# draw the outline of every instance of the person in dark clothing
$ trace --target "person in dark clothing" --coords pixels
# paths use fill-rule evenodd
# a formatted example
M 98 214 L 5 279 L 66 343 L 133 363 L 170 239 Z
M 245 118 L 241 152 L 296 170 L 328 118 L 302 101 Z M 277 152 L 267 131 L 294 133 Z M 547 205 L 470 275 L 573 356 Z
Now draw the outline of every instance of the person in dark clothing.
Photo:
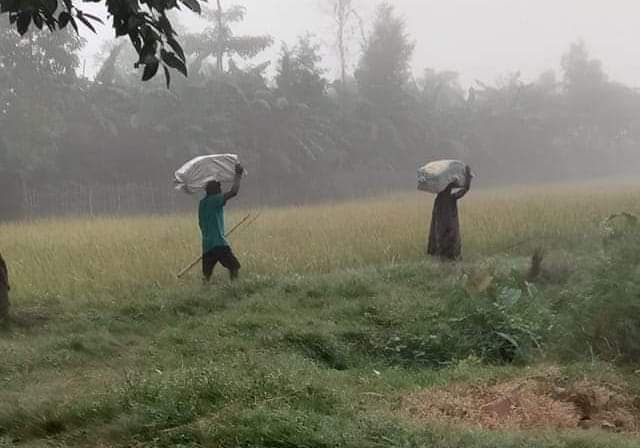
M 0 321 L 8 316 L 9 308 L 9 300 L 8 293 L 10 289 L 8 277 L 8 272 L 6 264 L 0 253 Z
M 233 185 L 230 191 L 222 194 L 220 182 L 210 181 L 206 186 L 206 197 L 201 200 L 199 206 L 199 225 L 202 235 L 203 252 L 202 269 L 205 282 L 209 282 L 215 266 L 219 261 L 229 272 L 232 280 L 237 278 L 241 266 L 225 238 L 224 221 L 224 207 L 229 199 L 238 195 L 240 183 L 244 170 L 241 165 L 237 164 L 235 170 L 235 176 Z
M 457 201 L 465 196 L 470 189 L 472 176 L 470 168 L 467 166 L 466 170 L 465 183 L 463 187 L 454 191 L 456 187 L 452 184 L 448 185 L 446 189 L 437 195 L 434 204 L 427 251 L 428 254 L 442 259 L 454 261 L 460 259 L 462 250 L 458 212 Z

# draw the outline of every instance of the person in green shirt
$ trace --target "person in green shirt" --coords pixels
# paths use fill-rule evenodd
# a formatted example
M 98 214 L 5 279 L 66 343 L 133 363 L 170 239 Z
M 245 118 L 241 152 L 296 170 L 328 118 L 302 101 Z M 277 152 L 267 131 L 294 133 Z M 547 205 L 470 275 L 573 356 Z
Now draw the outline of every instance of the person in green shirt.
M 218 262 L 229 271 L 232 280 L 237 278 L 241 266 L 225 238 L 224 221 L 224 207 L 229 199 L 237 196 L 240 188 L 240 182 L 245 169 L 238 163 L 235 168 L 235 176 L 232 188 L 227 193 L 222 193 L 221 184 L 215 180 L 206 184 L 206 196 L 199 202 L 199 225 L 202 235 L 203 254 L 202 265 L 203 275 L 206 283 L 210 280 L 215 266 Z

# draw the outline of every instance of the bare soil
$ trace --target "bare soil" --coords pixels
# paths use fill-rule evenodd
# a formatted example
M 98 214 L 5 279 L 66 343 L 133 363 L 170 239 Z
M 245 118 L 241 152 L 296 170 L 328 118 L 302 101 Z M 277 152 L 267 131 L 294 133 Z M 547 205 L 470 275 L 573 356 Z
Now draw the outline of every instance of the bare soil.
M 563 378 L 558 369 L 548 368 L 536 375 L 532 375 L 493 385 L 460 384 L 420 391 L 403 398 L 402 413 L 419 422 L 435 422 L 473 427 L 486 430 L 507 431 L 521 430 L 596 429 L 618 432 L 640 432 L 640 397 L 631 393 L 627 385 L 583 379 L 574 382 Z

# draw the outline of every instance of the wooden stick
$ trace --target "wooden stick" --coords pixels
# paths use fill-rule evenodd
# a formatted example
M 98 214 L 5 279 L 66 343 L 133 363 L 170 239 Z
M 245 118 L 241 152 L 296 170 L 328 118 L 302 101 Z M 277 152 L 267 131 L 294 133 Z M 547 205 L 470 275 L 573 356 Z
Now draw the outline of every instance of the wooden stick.
M 260 217 L 262 212 L 261 211 L 259 212 L 251 218 L 249 222 L 247 222 L 246 226 L 250 226 L 252 224 Z
M 234 232 L 251 217 L 251 214 L 249 214 L 246 216 L 239 222 L 230 230 L 225 234 L 225 238 L 229 236 Z
M 200 255 L 197 259 L 194 260 L 191 264 L 184 268 L 181 272 L 177 274 L 177 278 L 180 279 L 197 264 L 202 260 L 203 256 L 204 255 Z
M 203 259 L 203 255 L 201 255 L 176 275 L 178 279 L 179 279 L 185 275 L 188 272 L 197 264 Z M 229 231 L 225 234 L 225 238 L 232 234 L 235 231 L 252 216 L 248 214 Z

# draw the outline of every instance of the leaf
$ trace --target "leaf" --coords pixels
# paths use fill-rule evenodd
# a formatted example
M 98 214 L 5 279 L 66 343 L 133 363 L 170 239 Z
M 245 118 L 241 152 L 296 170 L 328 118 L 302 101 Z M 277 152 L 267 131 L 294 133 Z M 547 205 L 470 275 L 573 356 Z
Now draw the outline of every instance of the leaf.
M 17 29 L 20 34 L 23 35 L 26 33 L 31 22 L 31 12 L 29 11 L 23 11 L 18 15 L 17 22 Z
M 77 34 L 78 32 L 78 27 L 76 22 L 74 18 L 72 17 L 70 17 L 69 21 L 74 29 Z
M 157 22 L 159 28 L 162 32 L 168 36 L 170 36 L 174 34 L 173 27 L 172 27 L 170 22 L 164 13 L 159 18 Z
M 65 28 L 69 22 L 71 18 L 71 15 L 66 11 L 64 11 L 59 14 L 58 19 L 58 24 L 61 29 Z
M 164 64 L 163 66 L 166 82 L 166 86 L 168 90 L 170 87 L 170 73 L 168 69 Z
M 83 12 L 83 16 L 87 17 L 89 19 L 97 22 L 101 24 L 104 24 L 103 20 L 100 18 L 94 15 L 86 13 Z
M 513 345 L 513 347 L 517 349 L 518 351 L 520 348 L 520 347 L 516 339 L 509 335 L 501 332 L 496 332 L 496 334 L 500 337 L 504 339 Z
M 190 9 L 195 12 L 199 14 L 201 13 L 201 8 L 198 0 L 181 0 L 183 4 L 184 4 Z
M 142 42 L 140 38 L 139 33 L 135 31 L 131 31 L 133 32 L 129 32 L 129 37 L 133 45 L 137 52 L 138 53 L 140 53 L 142 48 Z
M 154 23 L 150 22 L 149 24 L 145 23 L 140 27 L 141 29 L 141 34 L 145 42 L 151 40 L 160 41 L 161 37 L 159 33 L 154 29 L 155 25 Z
M 50 16 L 45 19 L 45 23 L 50 31 L 52 31 L 52 32 L 56 30 L 56 21 L 54 17 L 52 16 Z
M 164 63 L 170 67 L 176 69 L 181 72 L 185 76 L 187 76 L 187 70 L 184 62 L 177 58 L 175 54 L 162 49 L 161 52 L 161 57 Z
M 154 77 L 158 70 L 159 66 L 159 61 L 156 61 L 156 62 L 148 64 L 145 65 L 145 68 L 143 72 L 142 81 L 146 81 Z
M 42 30 L 43 26 L 43 20 L 40 14 L 41 13 L 35 12 L 33 16 L 33 20 L 35 25 L 38 29 Z
M 77 16 L 78 19 L 87 27 L 92 31 L 97 34 L 97 33 L 94 27 L 90 22 L 84 15 L 81 11 L 78 11 Z
M 157 59 L 155 55 L 156 53 L 156 41 L 152 40 L 153 41 L 146 41 L 140 52 L 140 64 L 150 64 L 156 61 Z
M 168 38 L 167 41 L 168 44 L 182 61 L 185 61 L 186 59 L 184 52 L 182 48 L 178 42 L 173 38 Z

